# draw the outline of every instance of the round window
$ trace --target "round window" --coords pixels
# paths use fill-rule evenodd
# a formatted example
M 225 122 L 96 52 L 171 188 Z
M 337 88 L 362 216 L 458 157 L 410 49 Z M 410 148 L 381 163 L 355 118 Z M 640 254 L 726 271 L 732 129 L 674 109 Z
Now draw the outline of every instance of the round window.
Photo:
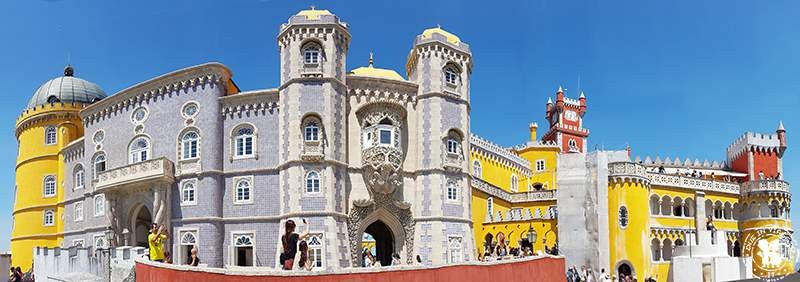
M 100 144 L 103 142 L 104 138 L 104 131 L 100 130 L 99 130 L 97 131 L 96 131 L 93 137 L 93 139 L 94 143 L 99 145 Z
M 135 109 L 131 117 L 132 122 L 137 123 L 141 123 L 145 121 L 148 115 L 148 114 L 147 110 L 143 107 L 138 107 L 140 108 Z
M 197 114 L 198 110 L 198 106 L 195 102 L 190 102 L 183 106 L 182 112 L 183 116 L 187 118 L 193 117 Z

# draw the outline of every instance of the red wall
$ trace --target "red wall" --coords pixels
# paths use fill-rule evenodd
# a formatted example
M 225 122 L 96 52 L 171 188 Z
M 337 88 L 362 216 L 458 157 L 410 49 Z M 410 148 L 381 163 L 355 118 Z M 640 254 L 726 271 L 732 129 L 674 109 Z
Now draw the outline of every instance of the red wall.
M 757 150 L 753 152 L 754 170 L 754 175 L 758 177 L 759 172 L 763 171 L 766 177 L 772 178 L 776 177 L 778 170 L 777 164 L 778 160 L 777 153 L 773 151 L 763 152 Z M 748 173 L 748 156 L 747 152 L 744 152 L 736 159 L 731 164 L 733 170 L 739 172 Z
M 157 262 L 152 264 L 137 262 L 136 267 L 136 282 L 178 282 L 182 281 L 193 282 L 229 282 L 276 281 L 283 282 L 306 281 L 310 282 L 329 281 L 380 282 L 431 281 L 454 282 L 479 281 L 552 281 L 556 282 L 565 281 L 565 263 L 563 258 L 555 258 L 547 257 L 532 260 L 512 261 L 500 264 L 472 265 L 458 265 L 433 268 L 399 270 L 363 273 L 312 275 L 296 276 L 274 276 L 267 273 L 263 275 L 230 275 L 200 271 L 184 270 L 156 266 Z

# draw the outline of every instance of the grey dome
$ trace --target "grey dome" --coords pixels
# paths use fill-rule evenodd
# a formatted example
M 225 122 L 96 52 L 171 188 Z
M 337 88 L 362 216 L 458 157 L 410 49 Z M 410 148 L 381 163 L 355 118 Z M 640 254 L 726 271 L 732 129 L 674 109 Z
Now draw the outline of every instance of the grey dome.
M 108 96 L 98 85 L 93 83 L 73 76 L 73 68 L 68 66 L 64 72 L 64 76 L 54 78 L 44 83 L 37 89 L 27 106 L 31 108 L 41 105 L 60 102 L 67 103 L 82 103 L 89 104 L 100 100 Z

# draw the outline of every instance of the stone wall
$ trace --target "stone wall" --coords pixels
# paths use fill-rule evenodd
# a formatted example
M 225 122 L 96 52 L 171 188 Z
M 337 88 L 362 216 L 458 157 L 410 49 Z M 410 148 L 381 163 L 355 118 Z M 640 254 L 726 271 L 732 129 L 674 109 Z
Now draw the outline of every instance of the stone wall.
M 133 271 L 136 258 L 146 257 L 147 249 L 139 247 L 122 247 L 111 249 L 95 249 L 86 247 L 54 248 L 37 248 L 33 250 L 34 264 L 33 270 L 37 281 L 118 281 L 134 282 L 135 278 Z

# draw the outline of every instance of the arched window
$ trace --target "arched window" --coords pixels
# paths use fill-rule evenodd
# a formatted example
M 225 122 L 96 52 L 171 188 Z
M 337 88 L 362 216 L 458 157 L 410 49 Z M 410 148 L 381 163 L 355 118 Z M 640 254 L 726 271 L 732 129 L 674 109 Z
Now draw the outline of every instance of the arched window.
M 629 222 L 628 213 L 628 212 L 627 208 L 625 206 L 621 206 L 619 209 L 619 223 L 622 228 L 628 227 L 627 226 Z
M 672 257 L 672 253 L 673 249 L 672 243 L 670 239 L 665 239 L 663 242 L 662 253 L 662 257 L 664 261 L 670 261 Z
M 81 202 L 76 202 L 74 208 L 74 221 L 82 221 L 84 218 L 83 203 Z
M 659 200 L 659 196 L 654 194 L 650 196 L 650 207 L 651 215 L 658 215 L 659 213 L 659 209 L 660 205 Z
M 191 205 L 196 204 L 196 192 L 195 181 L 185 181 L 182 186 L 181 189 L 181 205 Z
M 519 182 L 517 175 L 513 174 L 512 174 L 510 178 L 510 188 L 511 192 L 518 192 L 518 180 Z
M 74 171 L 73 177 L 74 181 L 74 190 L 83 189 L 85 180 L 84 175 L 84 170 L 82 166 L 83 165 L 77 165 Z
M 651 247 L 652 259 L 653 261 L 657 261 L 661 260 L 661 244 L 657 238 L 653 238 L 651 242 Z
M 44 178 L 43 185 L 43 191 L 44 197 L 52 197 L 56 195 L 56 180 L 55 176 L 51 175 L 49 175 Z
M 774 218 L 778 218 L 779 216 L 779 205 L 777 201 L 773 200 L 769 205 L 770 215 L 770 217 Z
M 687 198 L 684 202 L 684 216 L 686 217 L 690 217 L 694 216 L 694 209 L 695 203 L 694 205 L 694 200 L 690 198 Z
M 100 173 L 105 171 L 106 169 L 106 157 L 104 153 L 100 151 L 95 157 L 93 161 L 94 173 L 94 177 L 97 178 L 99 174 Z
M 48 209 L 44 211 L 44 216 L 43 225 L 46 226 L 53 226 L 54 224 L 55 214 L 54 210 L 50 209 Z
M 460 72 L 455 66 L 449 65 L 444 68 L 444 74 L 445 82 L 450 85 L 453 86 L 458 85 L 459 80 Z
M 105 214 L 105 200 L 104 195 L 96 195 L 94 198 L 94 216 L 96 217 L 101 216 Z
M 49 126 L 45 128 L 45 145 L 52 145 L 56 144 L 57 140 L 57 134 L 56 127 L 54 126 Z
M 181 237 L 180 244 L 183 245 L 187 245 L 194 246 L 196 243 L 197 245 L 197 239 L 195 234 L 193 233 L 195 232 L 184 232 L 182 236 Z
M 307 64 L 319 64 L 321 59 L 320 52 L 320 47 L 315 43 L 310 43 L 305 45 L 303 49 L 304 63 Z
M 236 182 L 235 188 L 236 190 L 235 197 L 235 203 L 252 203 L 251 190 L 251 181 L 248 179 L 241 179 Z
M 130 144 L 129 151 L 129 162 L 131 164 L 140 162 L 145 161 L 149 159 L 150 151 L 150 144 L 146 137 L 138 137 Z
M 733 213 L 731 204 L 728 202 L 727 201 L 724 205 L 723 210 L 723 218 L 726 219 L 732 219 L 732 213 Z
M 320 127 L 317 120 L 315 119 L 311 119 L 305 123 L 304 132 L 304 140 L 307 142 L 318 142 L 320 139 Z
M 187 159 L 193 159 L 199 156 L 198 148 L 199 134 L 195 131 L 188 131 L 181 136 L 181 141 L 182 159 L 186 160 Z
M 236 157 L 243 158 L 250 157 L 254 156 L 254 143 L 255 136 L 253 127 L 248 125 L 244 125 L 239 127 L 235 132 L 234 147 L 235 145 L 234 156 Z
M 480 161 L 476 160 L 474 160 L 473 162 L 472 173 L 473 171 L 473 176 L 477 178 L 482 178 L 482 169 Z
M 661 204 L 661 211 L 662 215 L 666 216 L 670 216 L 671 215 L 672 207 L 672 200 L 669 196 L 665 195 L 662 197 Z
M 569 139 L 568 143 L 570 152 L 577 152 L 578 150 L 578 148 L 577 143 L 575 139 Z
M 678 217 L 683 216 L 683 200 L 679 197 L 675 197 L 673 203 L 673 215 Z
M 722 204 L 720 201 L 716 201 L 716 202 L 714 205 L 714 218 L 717 219 L 722 219 L 723 217 L 723 211 Z
M 311 171 L 307 173 L 306 178 L 306 192 L 309 193 L 317 193 L 321 192 L 321 178 L 319 172 L 315 171 Z
M 451 181 L 449 181 L 446 186 L 447 191 L 447 200 L 452 201 L 457 201 L 458 199 L 458 188 L 455 182 Z
M 447 136 L 445 138 L 445 149 L 449 158 L 459 158 L 462 152 L 461 148 L 461 144 L 462 138 L 460 133 L 454 129 L 452 129 L 447 132 Z

